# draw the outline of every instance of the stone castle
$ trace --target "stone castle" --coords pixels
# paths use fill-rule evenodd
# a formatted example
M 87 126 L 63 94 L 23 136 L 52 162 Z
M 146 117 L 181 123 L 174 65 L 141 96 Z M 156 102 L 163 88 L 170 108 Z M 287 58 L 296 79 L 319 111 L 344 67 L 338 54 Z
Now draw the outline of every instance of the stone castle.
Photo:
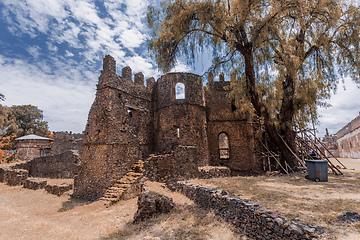
M 230 82 L 224 81 L 224 77 L 220 75 L 219 81 L 213 81 L 213 77 L 209 75 L 207 86 L 204 87 L 200 76 L 189 73 L 169 73 L 162 76 L 156 81 L 152 78 L 147 79 L 144 86 L 144 77 L 142 73 L 136 73 L 132 81 L 132 71 L 130 67 L 123 68 L 121 77 L 116 74 L 116 61 L 109 55 L 103 59 L 103 66 L 97 87 L 96 97 L 89 112 L 87 125 L 84 133 L 80 167 L 74 183 L 74 196 L 90 200 L 99 199 L 110 186 L 119 179 L 124 176 L 134 163 L 141 159 L 148 163 L 148 175 L 155 179 L 165 180 L 170 177 L 178 179 L 185 179 L 197 176 L 198 167 L 207 165 L 226 166 L 233 171 L 246 171 L 260 169 L 254 153 L 254 133 L 252 124 L 248 115 L 237 112 L 233 99 L 229 98 L 229 88 Z

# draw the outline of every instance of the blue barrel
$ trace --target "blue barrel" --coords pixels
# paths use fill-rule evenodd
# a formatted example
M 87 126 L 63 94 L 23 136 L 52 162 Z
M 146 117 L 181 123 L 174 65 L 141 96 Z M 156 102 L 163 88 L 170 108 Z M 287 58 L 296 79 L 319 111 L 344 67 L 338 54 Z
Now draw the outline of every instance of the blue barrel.
M 305 160 L 307 168 L 308 174 L 308 178 L 311 180 L 319 182 L 327 182 L 328 180 L 328 162 L 325 160 L 312 159 L 310 160 Z

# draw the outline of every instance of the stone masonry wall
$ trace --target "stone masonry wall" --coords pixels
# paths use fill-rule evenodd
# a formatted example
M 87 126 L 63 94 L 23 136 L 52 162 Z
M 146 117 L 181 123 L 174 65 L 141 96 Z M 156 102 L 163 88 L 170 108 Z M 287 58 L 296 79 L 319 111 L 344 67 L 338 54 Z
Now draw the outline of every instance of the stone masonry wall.
M 81 162 L 78 175 L 74 179 L 74 196 L 82 199 L 93 200 L 100 198 L 104 192 L 127 172 L 134 162 L 149 154 L 153 147 L 151 139 L 152 135 L 152 90 L 153 85 L 151 78 L 148 82 L 148 86 L 144 86 L 143 74 L 135 74 L 135 82 L 132 81 L 132 70 L 128 67 L 123 68 L 121 77 L 116 74 L 116 61 L 109 55 L 104 58 L 103 65 L 103 69 L 99 78 L 95 100 L 90 110 L 86 127 L 83 137 L 83 144 L 81 152 Z
M 213 211 L 219 216 L 223 218 L 248 236 L 255 239 L 271 239 L 275 240 L 286 239 L 316 239 L 322 231 L 322 229 L 316 227 L 312 224 L 303 224 L 299 222 L 289 222 L 284 218 L 280 216 L 276 213 L 270 212 L 258 205 L 250 202 L 230 195 L 225 191 L 213 189 L 208 189 L 198 184 L 194 184 L 187 182 L 177 182 L 176 186 L 177 190 L 181 192 L 202 207 Z
M 23 163 L 17 164 L 12 168 L 17 169 L 24 169 L 29 172 L 29 176 L 33 177 L 50 178 L 73 178 L 79 166 L 80 158 L 79 153 L 75 150 L 70 150 L 57 155 L 46 156 L 35 158 L 29 161 Z
M 237 111 L 232 99 L 229 97 L 230 89 L 230 82 L 226 81 L 213 82 L 210 78 L 206 88 L 205 94 L 207 114 L 207 130 L 211 165 L 222 165 L 230 167 L 233 170 L 258 170 L 262 167 L 256 160 L 253 152 L 255 147 L 253 130 L 249 116 L 246 115 Z M 220 159 L 219 146 L 219 137 L 220 133 L 224 133 L 228 136 L 229 152 L 229 159 Z
M 156 151 L 163 151 L 170 150 L 179 145 L 192 145 L 197 147 L 199 157 L 198 162 L 201 166 L 208 164 L 208 148 L 206 128 L 206 114 L 204 96 L 204 90 L 200 76 L 188 73 L 171 73 L 163 76 L 156 82 L 155 111 L 155 135 Z M 176 99 L 176 93 L 175 88 L 177 83 L 181 83 L 185 86 L 184 99 Z
M 82 145 L 82 134 L 74 134 L 71 132 L 54 132 L 54 136 L 53 140 L 54 140 L 51 148 L 50 155 L 55 155 L 71 150 L 76 150 L 80 152 Z
M 144 165 L 145 169 L 145 175 L 149 180 L 153 181 L 166 182 L 178 180 L 182 180 L 194 178 L 198 176 L 198 164 L 197 159 L 198 159 L 196 147 L 192 146 L 178 146 L 175 150 L 170 153 L 166 154 L 158 155 L 152 155 L 146 160 Z

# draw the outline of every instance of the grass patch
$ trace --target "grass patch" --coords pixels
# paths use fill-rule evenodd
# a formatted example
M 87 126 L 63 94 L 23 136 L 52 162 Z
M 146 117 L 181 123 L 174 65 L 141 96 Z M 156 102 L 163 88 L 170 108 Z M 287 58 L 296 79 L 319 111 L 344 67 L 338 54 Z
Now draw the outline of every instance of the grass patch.
M 249 239 L 247 237 L 234 233 L 235 229 L 231 226 L 219 219 L 211 212 L 199 208 L 195 205 L 178 205 L 168 214 L 163 214 L 161 215 L 136 224 L 132 223 L 128 223 L 123 229 L 106 237 L 102 238 L 103 240 L 118 239 L 116 240 L 143 239 L 146 237 L 160 238 L 162 240 L 192 240 L 215 239 Z M 226 238 L 217 237 L 221 235 Z
M 331 233 L 342 233 L 348 231 L 355 231 L 359 232 L 360 224 L 336 224 L 334 221 L 336 217 L 347 212 L 356 212 L 360 213 L 360 176 L 358 172 L 343 170 L 345 174 L 339 176 L 329 173 L 329 181 L 318 183 L 305 179 L 306 174 L 294 173 L 289 176 L 285 175 L 269 176 L 253 176 L 194 180 L 194 182 L 202 184 L 209 187 L 214 187 L 218 189 L 222 189 L 235 194 L 241 198 L 251 200 L 263 206 L 272 211 L 277 212 L 291 220 L 300 220 L 305 223 L 312 223 L 324 228 Z

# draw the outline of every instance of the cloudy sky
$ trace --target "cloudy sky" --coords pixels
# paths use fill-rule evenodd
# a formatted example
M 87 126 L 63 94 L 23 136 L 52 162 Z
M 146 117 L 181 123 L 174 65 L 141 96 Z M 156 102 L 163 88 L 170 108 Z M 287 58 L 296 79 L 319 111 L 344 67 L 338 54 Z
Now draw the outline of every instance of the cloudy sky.
M 119 73 L 124 66 L 130 66 L 134 73 L 142 71 L 146 78 L 160 76 L 155 64 L 147 52 L 146 44 L 149 34 L 145 19 L 148 4 L 154 4 L 154 0 L 4 0 L 0 0 L 0 92 L 6 96 L 6 100 L 2 104 L 9 106 L 14 105 L 32 104 L 37 106 L 44 111 L 44 119 L 49 122 L 50 131 L 65 131 L 82 132 L 86 124 L 88 112 L 95 96 L 96 85 L 102 65 L 102 59 L 108 53 L 116 59 Z M 322 109 L 319 130 L 320 135 L 324 134 L 325 128 L 329 128 L 329 133 L 335 133 L 349 121 L 357 116 L 360 110 L 360 90 L 350 81 L 346 81 L 345 85 L 340 85 L 337 93 L 331 100 L 332 108 Z M 180 62 L 176 70 L 193 72 L 201 75 L 205 72 L 208 61 L 207 57 L 198 59 L 195 69 Z

